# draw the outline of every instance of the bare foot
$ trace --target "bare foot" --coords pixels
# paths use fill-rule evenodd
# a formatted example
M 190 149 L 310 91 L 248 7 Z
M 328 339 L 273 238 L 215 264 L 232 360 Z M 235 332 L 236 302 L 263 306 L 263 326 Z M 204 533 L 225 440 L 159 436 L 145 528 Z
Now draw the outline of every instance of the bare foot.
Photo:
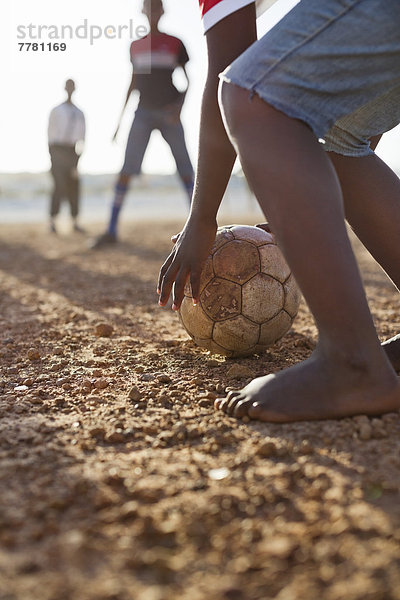
M 240 391 L 231 392 L 224 398 L 217 398 L 214 406 L 232 416 L 240 418 L 244 416 L 263 421 L 284 423 L 296 421 L 338 418 L 360 414 L 375 415 L 398 410 L 400 406 L 400 384 L 395 374 L 383 360 L 381 369 L 364 364 L 351 364 L 350 361 L 333 364 L 320 356 L 315 352 L 309 359 L 293 367 L 280 372 L 255 379 Z
M 396 372 L 400 372 L 400 333 L 392 338 L 382 343 L 382 347 Z

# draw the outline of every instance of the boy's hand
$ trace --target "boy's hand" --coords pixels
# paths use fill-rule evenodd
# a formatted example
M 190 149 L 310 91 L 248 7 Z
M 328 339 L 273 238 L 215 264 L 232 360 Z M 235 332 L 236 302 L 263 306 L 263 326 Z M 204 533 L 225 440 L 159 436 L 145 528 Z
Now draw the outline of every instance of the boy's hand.
M 176 101 L 169 105 L 165 107 L 166 119 L 168 123 L 173 124 L 178 124 L 179 122 L 182 109 L 185 97 L 185 93 L 182 93 L 180 97 Z
M 182 232 L 180 233 L 173 249 L 161 268 L 158 283 L 159 302 L 160 306 L 165 306 L 168 300 L 173 287 L 173 310 L 179 310 L 184 294 L 184 287 L 189 278 L 192 291 L 193 304 L 197 304 L 199 300 L 201 271 L 214 242 L 218 224 L 197 222 L 193 219 L 187 222 Z

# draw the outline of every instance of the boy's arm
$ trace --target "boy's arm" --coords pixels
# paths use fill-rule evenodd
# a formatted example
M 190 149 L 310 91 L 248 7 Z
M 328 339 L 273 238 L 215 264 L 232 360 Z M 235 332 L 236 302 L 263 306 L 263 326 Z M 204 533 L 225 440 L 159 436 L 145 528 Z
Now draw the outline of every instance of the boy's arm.
M 180 117 L 185 100 L 189 87 L 189 79 L 184 63 L 178 66 L 182 69 L 186 79 L 186 89 L 182 92 L 180 94 L 179 98 L 169 105 L 164 108 L 168 114 L 168 121 L 175 124 L 179 123 Z
M 158 287 L 160 294 L 160 305 L 164 306 L 167 302 L 174 284 L 173 309 L 178 309 L 183 299 L 185 284 L 189 276 L 194 303 L 198 302 L 201 270 L 213 244 L 217 227 L 216 216 L 232 170 L 236 155 L 225 130 L 218 104 L 218 75 L 249 46 L 256 40 L 256 21 L 255 4 L 253 3 L 233 13 L 218 23 L 208 31 L 206 36 L 208 53 L 208 73 L 202 101 L 198 160 L 194 194 L 190 214 L 183 230 L 171 253 L 161 268 Z
M 112 139 L 115 140 L 117 136 L 122 118 L 123 115 L 128 102 L 130 97 L 132 93 L 135 88 L 135 74 L 133 70 L 131 80 L 127 93 L 124 105 L 123 106 L 118 122 L 116 130 Z

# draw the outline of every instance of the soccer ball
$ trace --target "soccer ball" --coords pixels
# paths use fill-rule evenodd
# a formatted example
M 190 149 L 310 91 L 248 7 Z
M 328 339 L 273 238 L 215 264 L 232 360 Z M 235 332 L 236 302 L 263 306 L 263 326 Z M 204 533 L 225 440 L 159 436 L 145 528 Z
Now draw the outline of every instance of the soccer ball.
M 288 266 L 274 240 L 273 235 L 257 227 L 237 225 L 223 227 L 219 229 L 211 253 L 207 259 L 201 275 L 199 304 L 193 307 L 190 285 L 185 285 L 185 294 L 179 313 L 182 324 L 197 345 L 214 353 L 232 357 L 246 356 L 263 351 L 283 336 L 290 328 L 297 313 L 300 301 L 300 292 Z

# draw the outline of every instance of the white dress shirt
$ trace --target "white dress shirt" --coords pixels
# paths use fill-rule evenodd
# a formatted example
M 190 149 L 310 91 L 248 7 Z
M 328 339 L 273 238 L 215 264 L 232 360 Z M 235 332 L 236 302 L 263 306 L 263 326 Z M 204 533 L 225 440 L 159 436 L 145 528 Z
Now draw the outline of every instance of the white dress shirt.
M 85 118 L 83 112 L 71 102 L 65 102 L 53 108 L 50 114 L 48 128 L 48 139 L 49 145 L 59 144 L 60 145 L 74 146 L 79 142 L 83 142 L 85 138 Z

